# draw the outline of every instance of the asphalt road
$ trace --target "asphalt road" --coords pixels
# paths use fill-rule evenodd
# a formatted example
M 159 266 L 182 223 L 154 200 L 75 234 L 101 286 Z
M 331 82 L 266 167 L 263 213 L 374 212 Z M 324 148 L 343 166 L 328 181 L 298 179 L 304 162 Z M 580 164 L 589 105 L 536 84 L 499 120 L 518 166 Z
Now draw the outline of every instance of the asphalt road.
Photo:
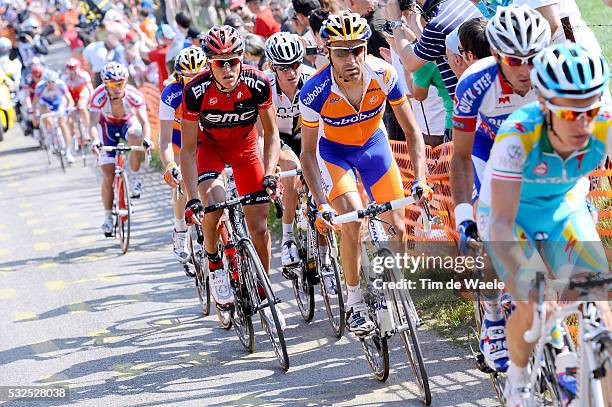
M 49 166 L 44 155 L 31 140 L 13 128 L 0 145 L 0 385 L 69 385 L 70 401 L 8 402 L 2 405 L 166 406 L 309 405 L 369 406 L 380 405 L 420 406 L 415 385 L 398 337 L 390 340 L 392 372 L 386 383 L 379 383 L 371 376 L 357 340 L 349 334 L 338 341 L 332 336 L 320 296 L 314 321 L 308 325 L 301 319 L 290 286 L 278 271 L 280 249 L 276 243 L 272 280 L 287 321 L 286 336 L 291 366 L 288 373 L 281 372 L 256 319 L 256 352 L 247 354 L 233 332 L 221 329 L 214 316 L 204 318 L 199 314 L 194 285 L 171 256 L 170 191 L 153 170 L 146 171 L 143 197 L 135 202 L 132 243 L 128 254 L 121 256 L 116 240 L 104 238 L 99 228 L 103 216 L 99 195 L 100 174 L 93 164 L 85 168 L 78 162 L 63 175 L 56 161 Z M 435 406 L 497 406 L 489 380 L 477 370 L 467 351 L 436 335 L 432 330 L 424 329 L 419 332 L 426 361 Z

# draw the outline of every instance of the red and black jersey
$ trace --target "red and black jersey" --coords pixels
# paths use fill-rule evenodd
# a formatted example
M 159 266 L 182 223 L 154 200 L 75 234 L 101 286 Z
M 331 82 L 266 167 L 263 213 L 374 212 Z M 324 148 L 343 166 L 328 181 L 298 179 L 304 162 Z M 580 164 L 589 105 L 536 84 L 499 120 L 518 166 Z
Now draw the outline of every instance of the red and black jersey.
M 183 91 L 183 119 L 190 121 L 199 120 L 203 136 L 216 143 L 236 141 L 255 135 L 255 124 L 257 120 L 259 109 L 266 109 L 272 105 L 272 93 L 268 78 L 263 72 L 248 66 L 243 66 L 238 84 L 235 89 L 228 93 L 220 92 L 213 82 L 212 73 L 207 69 L 188 82 Z

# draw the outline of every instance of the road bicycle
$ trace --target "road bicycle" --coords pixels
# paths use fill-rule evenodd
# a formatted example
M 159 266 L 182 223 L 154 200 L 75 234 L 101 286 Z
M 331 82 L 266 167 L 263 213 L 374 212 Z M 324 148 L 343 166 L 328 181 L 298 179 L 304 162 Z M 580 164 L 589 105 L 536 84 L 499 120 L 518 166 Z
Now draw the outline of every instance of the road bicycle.
M 267 334 L 274 352 L 281 367 L 286 372 L 289 367 L 289 359 L 284 334 L 276 306 L 280 301 L 273 292 L 271 283 L 252 242 L 247 228 L 243 210 L 243 206 L 255 204 L 262 204 L 271 201 L 265 190 L 238 197 L 231 168 L 226 168 L 225 172 L 228 179 L 227 198 L 224 202 L 213 204 L 204 208 L 204 214 L 220 210 L 224 211 L 221 220 L 220 228 L 224 263 L 227 268 L 234 297 L 234 304 L 220 316 L 228 315 L 240 341 L 248 352 L 253 352 L 255 347 L 255 333 L 252 320 L 252 316 L 259 313 L 261 323 Z M 282 207 L 276 201 L 277 216 L 282 216 Z M 272 320 L 268 320 L 264 309 L 269 309 Z
M 606 300 L 612 280 L 612 274 L 593 274 L 566 279 L 546 280 L 547 275 L 551 274 L 551 269 L 547 261 L 543 261 L 547 271 L 536 271 L 535 282 L 536 300 L 532 325 L 523 335 L 524 341 L 536 344 L 530 361 L 531 369 L 530 383 L 532 384 L 531 402 L 537 405 L 562 405 L 562 399 L 567 398 L 577 406 L 600 407 L 609 406 L 609 401 L 603 398 L 602 379 L 612 371 L 612 333 L 604 325 L 595 302 L 589 296 L 594 294 L 588 290 L 599 289 L 606 295 L 599 300 Z M 558 381 L 556 374 L 557 368 L 556 364 L 557 356 L 561 350 L 553 345 L 550 333 L 556 325 L 563 330 L 563 346 L 577 354 L 576 384 L 576 395 L 568 394 Z M 556 301 L 550 303 L 548 295 L 551 290 L 555 293 L 565 293 L 572 292 L 585 300 L 560 303 Z M 569 333 L 566 322 L 569 317 L 577 317 L 577 332 L 576 347 Z M 536 233 L 536 243 L 541 256 L 545 259 L 542 248 L 543 242 L 546 238 L 545 233 Z M 547 304 L 552 306 L 552 313 L 547 316 Z
M 133 146 L 121 143 L 116 146 L 105 146 L 101 147 L 101 151 L 108 152 L 115 152 L 115 168 L 113 184 L 113 202 L 112 215 L 114 220 L 112 232 L 104 235 L 107 237 L 118 237 L 122 253 L 124 254 L 128 251 L 130 239 L 132 210 L 129 183 L 127 173 L 124 167 L 125 161 L 125 154 L 132 151 L 144 151 L 147 149 L 142 146 Z
M 66 156 L 67 147 L 61 129 L 57 120 L 58 116 L 64 116 L 58 112 L 51 111 L 40 115 L 39 121 L 40 125 L 40 130 L 41 144 L 47 156 L 48 163 L 51 164 L 51 159 L 52 155 L 57 156 L 61 167 L 64 173 L 66 170 Z M 48 127 L 42 125 L 42 121 L 49 118 L 52 120 L 52 125 Z
M 314 285 L 319 284 L 327 315 L 334 333 L 339 339 L 343 336 L 345 325 L 345 310 L 343 296 L 343 274 L 339 259 L 336 233 L 332 232 L 323 235 L 319 233 L 315 226 L 317 209 L 308 190 L 300 169 L 296 169 L 279 173 L 281 178 L 301 176 L 301 186 L 298 192 L 298 201 L 294 223 L 294 231 L 299 259 L 297 265 L 284 268 L 283 274 L 291 280 L 295 297 L 303 319 L 308 322 L 313 321 L 315 306 Z M 320 244 L 327 245 L 328 254 L 326 258 L 319 253 Z
M 187 235 L 187 244 L 189 252 L 189 259 L 188 263 L 184 265 L 188 274 L 194 276 L 197 297 L 200 303 L 201 310 L 204 316 L 210 315 L 210 294 L 209 275 L 208 260 L 204 252 L 202 244 L 203 240 L 202 230 L 200 225 L 195 224 L 190 226 Z M 191 273 L 189 270 L 189 267 L 193 267 L 195 272 Z
M 428 377 L 418 336 L 417 326 L 420 320 L 408 289 L 394 288 L 388 287 L 398 287 L 403 277 L 396 268 L 383 266 L 383 270 L 379 273 L 374 274 L 372 264 L 377 263 L 376 258 L 386 259 L 393 256 L 388 243 L 394 231 L 390 230 L 391 236 L 384 230 L 382 221 L 377 217 L 383 213 L 416 203 L 413 197 L 406 197 L 384 203 L 369 203 L 366 209 L 354 211 L 335 217 L 335 224 L 340 224 L 368 219 L 368 236 L 364 236 L 365 247 L 361 252 L 361 262 L 360 277 L 364 299 L 370 318 L 375 323 L 375 329 L 369 334 L 359 338 L 368 364 L 377 380 L 385 381 L 389 374 L 389 360 L 388 339 L 397 333 L 401 337 L 406 355 L 413 372 L 422 401 L 427 405 L 431 404 L 431 394 Z M 425 203 L 423 221 L 429 225 L 433 220 Z M 378 264 L 384 265 L 384 261 Z
M 87 163 L 87 156 L 91 148 L 91 142 L 89 139 L 88 133 L 84 123 L 81 122 L 81 116 L 79 110 L 75 108 L 69 108 L 67 111 L 68 116 L 72 119 L 75 137 L 73 137 L 74 149 L 75 153 L 80 153 L 83 162 L 83 166 L 86 167 Z

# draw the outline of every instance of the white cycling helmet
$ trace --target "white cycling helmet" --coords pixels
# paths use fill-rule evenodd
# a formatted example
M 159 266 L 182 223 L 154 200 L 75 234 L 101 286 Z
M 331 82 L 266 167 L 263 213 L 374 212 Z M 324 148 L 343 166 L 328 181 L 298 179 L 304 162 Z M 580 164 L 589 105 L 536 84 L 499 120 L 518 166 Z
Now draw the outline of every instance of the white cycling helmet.
M 36 30 L 40 28 L 40 25 L 38 21 L 34 18 L 28 18 L 23 24 L 22 28 L 24 29 L 22 30 L 29 31 Z
M 551 46 L 538 53 L 534 59 L 534 67 L 531 71 L 531 82 L 544 98 L 549 99 L 553 97 L 562 97 L 574 99 L 585 99 L 603 93 L 610 79 L 610 70 L 607 63 L 601 54 L 589 52 L 581 45 L 568 42 L 568 43 Z
M 268 38 L 265 45 L 265 52 L 266 56 L 273 64 L 278 65 L 291 64 L 298 61 L 302 62 L 305 52 L 304 45 L 297 35 L 286 32 L 277 32 Z
M 486 36 L 490 45 L 500 53 L 508 55 L 525 56 L 533 54 L 541 50 L 549 44 L 551 37 L 551 31 L 548 21 L 537 11 L 526 5 L 517 6 L 511 5 L 507 7 L 498 7 L 496 13 L 486 26 Z
M 52 70 L 46 70 L 43 75 L 43 80 L 47 83 L 55 83 L 59 81 L 60 77 L 58 73 Z
M 129 73 L 127 69 L 123 64 L 113 61 L 106 64 L 103 68 L 100 73 L 101 79 L 104 82 L 110 81 L 117 82 L 121 81 L 125 81 L 129 78 Z

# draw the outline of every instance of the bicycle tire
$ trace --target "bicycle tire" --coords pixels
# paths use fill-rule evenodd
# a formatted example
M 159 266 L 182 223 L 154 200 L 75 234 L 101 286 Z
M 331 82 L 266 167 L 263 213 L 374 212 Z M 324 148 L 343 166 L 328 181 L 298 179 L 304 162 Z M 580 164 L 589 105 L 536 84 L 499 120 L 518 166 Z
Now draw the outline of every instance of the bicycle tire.
M 389 290 L 391 299 L 392 310 L 396 323 L 401 326 L 408 325 L 408 330 L 399 333 L 403 343 L 406 354 L 416 380 L 416 383 L 421 395 L 421 398 L 425 405 L 430 405 L 432 400 L 427 371 L 424 362 L 421 348 L 416 327 L 416 323 L 411 316 L 411 312 L 414 308 L 411 297 L 403 290 L 397 289 Z M 397 284 L 397 280 L 393 270 L 386 269 L 387 280 Z M 388 253 L 383 257 L 392 256 L 391 251 L 385 249 Z
M 364 301 L 367 305 L 369 317 L 374 323 L 376 327 L 374 331 L 368 335 L 359 339 L 368 364 L 374 376 L 377 381 L 384 382 L 388 379 L 390 367 L 387 337 L 381 336 L 376 314 L 375 309 L 377 300 L 368 288 L 364 294 Z M 365 271 L 362 264 L 360 268 L 361 280 L 367 285 L 367 281 Z
M 131 227 L 131 207 L 130 194 L 126 174 L 123 172 L 119 177 L 117 194 L 118 202 L 115 203 L 117 209 L 116 211 L 117 227 L 118 231 L 117 235 L 119 239 L 122 254 L 126 254 L 129 248 Z
M 320 261 L 317 261 L 317 270 L 319 275 L 321 294 L 323 298 L 329 322 L 336 337 L 341 338 L 344 333 L 346 323 L 345 308 L 343 297 L 343 282 L 340 264 L 337 257 L 330 255 L 330 270 L 333 271 L 336 284 L 336 295 L 328 292 L 324 282 L 324 276 Z M 337 298 L 337 305 L 336 307 L 332 304 L 334 296 Z M 331 240 L 327 236 L 328 246 L 332 244 Z M 337 307 L 337 316 L 334 311 Z M 318 231 L 316 236 L 319 236 Z
M 299 267 L 295 269 L 297 270 L 296 277 L 292 282 L 293 291 L 298 307 L 303 318 L 307 322 L 311 322 L 314 316 L 315 305 L 314 292 L 314 286 L 308 278 L 308 272 L 309 268 L 308 257 L 309 238 L 310 234 L 304 234 L 301 230 L 296 230 L 296 243 L 298 246 Z M 296 226 L 294 229 L 298 229 Z
M 196 293 L 200 304 L 200 308 L 204 316 L 208 316 L 210 313 L 210 291 L 208 270 L 204 268 L 207 267 L 203 257 L 203 249 L 198 254 L 194 249 L 192 230 L 190 229 L 188 233 L 188 239 L 191 261 L 194 267 L 196 275 L 194 281 L 195 281 Z M 198 227 L 198 225 L 194 225 L 192 227 Z
M 252 322 L 253 307 L 250 294 L 250 290 L 256 290 L 256 285 L 248 268 L 248 262 L 243 258 L 242 253 L 237 250 L 237 258 L 239 270 L 239 286 L 233 288 L 234 294 L 234 308 L 231 313 L 232 325 L 240 342 L 249 353 L 253 353 L 255 348 L 255 334 Z
M 64 158 L 64 148 L 61 147 L 63 146 L 62 139 L 63 141 L 62 136 L 59 127 L 55 133 L 55 136 L 53 142 L 55 146 L 54 148 L 60 162 L 60 164 L 61 168 L 64 173 L 66 172 L 66 166 Z
M 268 275 L 266 273 L 254 247 L 250 240 L 244 239 L 241 243 L 241 249 L 246 256 L 248 262 L 257 279 L 263 288 L 268 302 L 268 306 L 272 315 L 273 321 L 275 326 L 274 329 L 269 325 L 264 313 L 264 309 L 260 307 L 259 312 L 262 325 L 267 333 L 270 340 L 271 344 L 280 366 L 284 371 L 288 371 L 290 364 L 284 335 L 277 311 L 275 298 Z M 252 293 L 255 297 L 259 297 L 257 289 Z

